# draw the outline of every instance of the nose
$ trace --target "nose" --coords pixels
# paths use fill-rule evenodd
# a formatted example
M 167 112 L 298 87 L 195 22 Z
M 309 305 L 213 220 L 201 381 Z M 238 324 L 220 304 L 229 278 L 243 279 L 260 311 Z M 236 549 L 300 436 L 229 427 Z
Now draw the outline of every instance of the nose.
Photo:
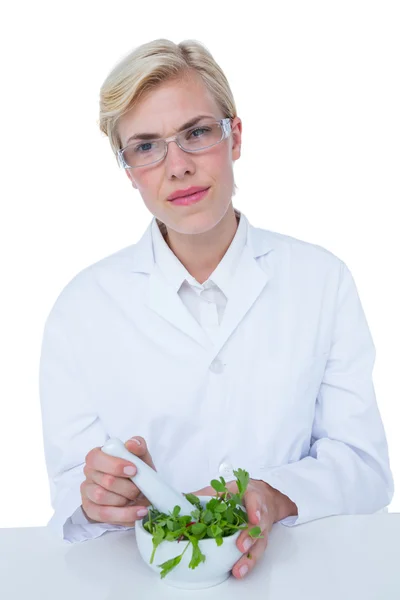
M 166 169 L 168 177 L 174 176 L 181 179 L 187 172 L 194 173 L 195 169 L 195 164 L 191 155 L 191 154 L 181 149 L 175 141 L 169 141 L 167 153 L 165 160 Z

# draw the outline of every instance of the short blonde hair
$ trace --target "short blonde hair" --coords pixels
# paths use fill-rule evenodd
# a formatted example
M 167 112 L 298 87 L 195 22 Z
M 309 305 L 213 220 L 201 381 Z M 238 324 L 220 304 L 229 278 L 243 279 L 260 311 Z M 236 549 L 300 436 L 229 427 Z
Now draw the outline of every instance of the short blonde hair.
M 114 154 L 117 160 L 117 153 L 122 147 L 117 125 L 120 117 L 127 112 L 147 93 L 161 83 L 172 80 L 178 80 L 195 73 L 200 77 L 222 111 L 223 117 L 235 118 L 237 114 L 234 98 L 226 77 L 222 70 L 206 47 L 196 40 L 185 40 L 177 44 L 169 40 L 161 38 L 144 44 L 136 48 L 115 65 L 103 83 L 100 90 L 100 117 L 98 123 L 101 131 L 108 137 Z

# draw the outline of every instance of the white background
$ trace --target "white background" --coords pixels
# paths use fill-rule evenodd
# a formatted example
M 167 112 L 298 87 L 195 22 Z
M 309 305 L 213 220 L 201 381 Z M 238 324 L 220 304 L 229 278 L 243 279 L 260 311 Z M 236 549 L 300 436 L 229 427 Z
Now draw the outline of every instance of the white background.
M 108 140 L 98 129 L 99 88 L 113 66 L 137 45 L 160 37 L 176 42 L 195 38 L 205 44 L 227 75 L 243 125 L 242 155 L 234 167 L 238 190 L 233 203 L 255 226 L 279 232 L 328 248 L 348 265 L 355 279 L 377 351 L 374 380 L 377 398 L 387 434 L 395 483 L 400 481 L 399 401 L 400 276 L 399 191 L 400 90 L 399 86 L 400 26 L 398 1 L 347 1 L 206 2 L 126 2 L 22 2 L 3 10 L 1 17 L 1 114 L 0 241 L 1 271 L 0 350 L 1 354 L 0 407 L 0 527 L 44 526 L 52 515 L 43 450 L 38 381 L 40 347 L 45 320 L 60 291 L 81 269 L 140 239 L 152 216 L 114 159 Z M 396 491 L 389 512 L 400 512 L 400 491 Z

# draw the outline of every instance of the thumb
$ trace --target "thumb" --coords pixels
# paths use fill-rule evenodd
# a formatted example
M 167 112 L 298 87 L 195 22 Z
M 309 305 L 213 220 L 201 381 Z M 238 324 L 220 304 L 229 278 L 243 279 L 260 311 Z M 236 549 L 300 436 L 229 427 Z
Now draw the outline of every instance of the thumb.
M 193 495 L 202 496 L 217 496 L 217 492 L 212 486 L 208 486 L 206 487 L 191 493 L 195 494 Z M 230 493 L 237 493 L 238 491 L 237 485 L 236 481 L 232 481 L 225 484 L 227 488 Z
M 149 452 L 148 447 L 146 441 L 141 436 L 135 436 L 125 442 L 125 446 L 128 450 L 128 451 L 137 456 L 152 468 L 156 470 L 153 460 Z
M 216 491 L 211 487 L 206 487 L 199 490 L 190 493 L 194 494 L 192 495 L 201 496 L 214 496 L 216 495 Z

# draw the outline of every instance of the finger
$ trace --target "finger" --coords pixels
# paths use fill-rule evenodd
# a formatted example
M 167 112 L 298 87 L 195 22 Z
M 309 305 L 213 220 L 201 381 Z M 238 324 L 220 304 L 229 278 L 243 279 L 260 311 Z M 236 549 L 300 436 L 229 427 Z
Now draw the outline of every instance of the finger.
M 244 553 L 249 551 L 249 550 L 256 542 L 256 538 L 252 538 L 249 534 L 249 530 L 257 526 L 261 528 L 261 535 L 266 535 L 270 529 L 270 519 L 267 506 L 258 492 L 251 491 L 245 494 L 244 499 L 246 510 L 249 518 L 248 527 L 238 536 L 236 544 L 238 549 Z
M 120 458 L 109 455 L 102 451 L 100 447 L 91 450 L 87 455 L 85 460 L 87 468 L 120 477 L 130 478 L 135 475 L 137 471 L 135 466 L 132 463 Z M 133 469 L 133 473 L 125 473 L 123 469 L 127 467 Z
M 209 496 L 216 495 L 216 491 L 211 487 L 205 487 L 207 488 L 203 488 L 195 492 L 190 492 L 194 495 L 199 496 Z
M 135 436 L 129 440 L 125 441 L 125 447 L 133 454 L 137 456 L 152 468 L 156 470 L 154 463 L 148 449 L 145 439 L 140 436 Z
M 145 510 L 147 513 L 147 508 L 142 506 L 131 506 L 119 507 L 104 505 L 99 505 L 93 502 L 89 499 L 85 498 L 82 506 L 86 514 L 93 520 L 98 522 L 133 527 L 136 521 L 142 519 L 144 515 L 139 514 L 141 510 Z
M 245 505 L 246 509 L 249 519 L 249 524 L 252 524 L 253 526 L 260 525 L 261 516 L 262 510 L 268 510 L 266 506 L 259 491 L 254 489 L 250 489 L 245 493 L 244 498 Z
M 135 499 L 128 502 L 128 505 L 132 505 L 148 507 L 151 505 L 150 501 L 140 492 L 140 493 Z
M 84 487 L 84 495 L 90 500 L 94 503 L 99 505 L 120 506 L 125 506 L 129 501 L 128 499 L 120 495 L 105 489 L 101 486 L 94 483 L 89 483 L 87 481 Z
M 217 492 L 216 491 L 212 486 L 207 486 L 209 487 L 203 488 L 195 492 L 192 492 L 192 494 L 202 496 L 217 496 Z M 226 484 L 227 489 L 232 493 L 237 493 L 238 490 L 236 481 L 231 481 Z
M 120 496 L 122 496 L 128 500 L 137 500 L 140 495 L 144 498 L 139 489 L 131 480 L 120 477 L 116 477 L 108 473 L 104 473 L 94 470 L 87 469 L 85 471 L 88 482 L 92 482 L 103 488 Z
M 250 551 L 243 555 L 235 565 L 232 569 L 232 573 L 235 578 L 242 578 L 246 576 L 254 567 L 256 563 L 264 553 L 268 543 L 268 537 L 267 532 L 263 533 L 264 538 L 256 541 L 250 550 Z

